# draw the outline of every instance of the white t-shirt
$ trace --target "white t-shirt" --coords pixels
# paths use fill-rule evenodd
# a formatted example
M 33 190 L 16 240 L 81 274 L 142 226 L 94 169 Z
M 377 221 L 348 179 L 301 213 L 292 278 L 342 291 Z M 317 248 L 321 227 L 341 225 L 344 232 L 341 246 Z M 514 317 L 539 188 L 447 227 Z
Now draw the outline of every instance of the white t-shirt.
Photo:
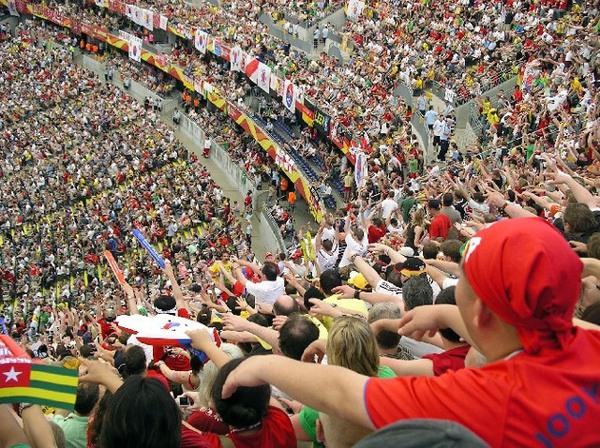
M 382 201 L 381 205 L 382 211 L 382 217 L 384 220 L 388 218 L 394 211 L 398 209 L 398 203 L 394 200 L 390 198 L 387 198 Z
M 257 303 L 272 305 L 280 296 L 284 295 L 284 282 L 283 278 L 279 277 L 274 281 L 264 280 L 258 283 L 246 282 L 246 291 L 255 296 L 256 302 Z
M 321 272 L 329 269 L 333 269 L 336 263 L 339 256 L 339 247 L 336 243 L 332 249 L 331 255 L 323 249 L 319 250 L 317 254 L 317 263 Z
M 346 235 L 345 239 L 347 246 L 345 250 L 341 261 L 338 267 L 342 268 L 346 266 L 352 264 L 348 258 L 348 254 L 351 252 L 355 252 L 362 256 L 366 253 L 368 246 L 368 240 L 366 232 L 361 242 L 357 242 L 354 237 L 350 234 Z

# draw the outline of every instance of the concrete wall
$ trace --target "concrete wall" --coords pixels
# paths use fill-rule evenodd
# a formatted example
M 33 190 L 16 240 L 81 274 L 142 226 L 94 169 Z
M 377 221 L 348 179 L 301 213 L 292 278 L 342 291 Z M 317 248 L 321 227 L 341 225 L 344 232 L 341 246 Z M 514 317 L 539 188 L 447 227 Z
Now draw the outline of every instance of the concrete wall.
M 228 152 L 214 142 L 212 142 L 210 158 L 225 175 L 233 186 L 245 197 L 248 190 L 252 191 L 254 200 L 253 207 L 255 211 L 255 215 L 259 223 L 258 232 L 264 248 L 268 251 L 273 251 L 286 252 L 286 247 L 278 228 L 275 222 L 267 210 L 261 210 L 259 203 L 259 198 L 261 191 L 256 189 L 256 186 L 247 178 L 246 173 L 241 167 L 230 158 Z M 182 114 L 179 130 L 185 134 L 197 144 L 203 148 L 205 137 L 205 133 L 197 124 Z

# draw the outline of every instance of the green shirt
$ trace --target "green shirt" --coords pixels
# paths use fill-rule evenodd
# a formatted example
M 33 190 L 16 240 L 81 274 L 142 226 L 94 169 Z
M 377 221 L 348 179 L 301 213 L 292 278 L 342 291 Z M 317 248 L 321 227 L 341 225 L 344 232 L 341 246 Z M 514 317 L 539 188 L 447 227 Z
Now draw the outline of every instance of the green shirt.
M 89 417 L 87 416 L 79 416 L 71 412 L 67 417 L 64 417 L 59 415 L 55 415 L 53 420 L 63 431 L 65 435 L 66 443 L 67 448 L 87 448 L 87 428 Z

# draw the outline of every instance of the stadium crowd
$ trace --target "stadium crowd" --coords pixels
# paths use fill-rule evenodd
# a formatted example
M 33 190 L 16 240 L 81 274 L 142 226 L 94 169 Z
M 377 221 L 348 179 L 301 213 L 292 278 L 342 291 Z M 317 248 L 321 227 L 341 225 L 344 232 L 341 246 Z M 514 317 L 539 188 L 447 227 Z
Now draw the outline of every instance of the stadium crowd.
M 597 178 L 600 140 L 597 5 L 512 2 L 489 9 L 464 1 L 445 9 L 439 4 L 380 5 L 349 26 L 357 42 L 358 64 L 334 67 L 345 73 L 343 95 L 358 87 L 348 104 L 358 112 L 348 126 L 372 123 L 373 115 L 405 116 L 409 106 L 394 104 L 389 90 L 408 66 L 435 67 L 440 80 L 477 93 L 476 81 L 484 91 L 489 82 L 467 74 L 467 66 L 486 64 L 481 74 L 528 59 L 523 76 L 514 92 L 476 98 L 488 145 L 460 149 L 451 143 L 454 115 L 419 103 L 442 164 L 418 165 L 419 148 L 383 137 L 369 157 L 367 181 L 357 186 L 350 170 L 307 130 L 294 145 L 304 146 L 304 156 L 322 153 L 344 178 L 346 206 L 325 215 L 315 234 L 300 232 L 298 244 L 289 254 L 266 254 L 264 261 L 253 257 L 246 224 L 252 211 L 248 204 L 231 204 L 196 157 L 188 153 L 154 111 L 71 63 L 72 36 L 29 22 L 0 43 L 3 82 L 0 87 L 2 311 L 2 328 L 35 357 L 81 370 L 74 412 L 45 419 L 41 408 L 24 403 L 17 407 L 24 431 L 9 408 L 0 405 L 0 445 L 5 446 L 244 446 L 292 447 L 304 442 L 320 446 L 394 446 L 401 440 L 421 446 L 452 436 L 470 446 L 597 445 L 598 388 L 596 360 L 600 354 L 600 220 Z M 211 359 L 204 364 L 194 351 L 144 345 L 119 324 L 118 316 L 169 314 L 194 320 L 221 332 L 216 343 L 204 329 L 188 331 L 191 346 Z M 279 198 L 282 180 L 256 144 L 234 126 L 194 104 L 186 110 L 252 174 L 269 182 Z M 243 101 L 248 90 L 215 59 L 197 61 L 190 51 L 185 58 L 216 82 L 228 83 Z M 132 228 L 141 230 L 169 262 L 160 270 L 130 236 Z M 157 85 L 156 73 L 112 55 L 108 60 L 125 73 L 136 73 L 142 83 Z M 124 271 L 126 282 L 120 286 L 100 259 L 104 250 L 110 251 Z M 207 20 L 190 6 L 174 4 L 170 17 Z M 340 96 L 322 96 L 327 88 L 306 92 L 340 106 Z M 281 114 L 281 106 L 266 104 L 262 117 Z M 307 79 L 319 86 L 316 74 L 329 65 L 324 62 Z M 231 6 L 230 11 L 256 18 L 258 6 L 251 13 Z M 371 75 L 380 77 L 368 94 L 364 88 Z M 457 52 L 441 56 L 436 41 Z M 399 122 L 404 138 L 410 139 L 410 125 Z M 225 13 L 212 24 L 229 23 Z M 381 432 L 369 433 L 399 421 Z

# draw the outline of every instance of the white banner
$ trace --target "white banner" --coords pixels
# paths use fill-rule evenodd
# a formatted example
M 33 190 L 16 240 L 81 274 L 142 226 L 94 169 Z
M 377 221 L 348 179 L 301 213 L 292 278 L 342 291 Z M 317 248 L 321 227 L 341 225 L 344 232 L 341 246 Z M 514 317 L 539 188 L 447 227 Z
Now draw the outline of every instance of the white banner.
M 142 8 L 140 8 L 134 5 L 131 5 L 131 20 L 138 25 L 143 26 L 143 12 Z
M 236 47 L 232 49 L 230 55 L 231 55 L 230 66 L 231 71 L 242 71 L 242 62 L 244 58 L 244 54 L 242 50 L 239 46 L 236 46 Z
M 20 16 L 20 14 L 18 12 L 16 5 L 16 0 L 8 0 L 8 4 L 7 4 L 9 12 L 11 16 Z
M 444 99 L 451 104 L 453 104 L 456 97 L 456 93 L 452 90 L 448 88 L 445 89 Z
M 349 19 L 355 20 L 359 18 L 364 10 L 365 4 L 363 1 L 357 0 L 349 0 L 348 2 L 346 14 Z
M 166 16 L 162 15 L 160 15 L 160 29 L 165 30 L 167 29 L 168 22 L 168 18 Z
M 194 44 L 196 49 L 203 54 L 205 54 L 207 49 L 208 39 L 208 35 L 205 31 L 198 29 L 195 33 L 194 40 Z
M 141 61 L 142 41 L 142 39 L 135 36 L 131 36 L 129 42 L 129 55 L 130 59 L 135 60 L 133 61 L 139 62 Z
M 153 24 L 154 14 L 151 10 L 143 9 L 142 18 L 143 23 L 142 26 L 151 31 L 153 31 Z
M 367 162 L 366 164 L 367 159 L 365 153 L 361 151 L 357 151 L 356 156 L 355 170 L 354 175 L 355 173 L 355 178 L 356 188 L 359 189 L 363 187 L 363 184 L 366 178 L 367 170 Z
M 257 84 L 261 89 L 267 93 L 269 93 L 270 89 L 271 71 L 270 67 L 263 63 L 259 63 L 258 74 Z
M 284 105 L 290 112 L 294 113 L 295 111 L 296 93 L 296 89 L 293 83 L 288 80 L 284 80 L 284 88 L 282 97 L 282 101 Z

